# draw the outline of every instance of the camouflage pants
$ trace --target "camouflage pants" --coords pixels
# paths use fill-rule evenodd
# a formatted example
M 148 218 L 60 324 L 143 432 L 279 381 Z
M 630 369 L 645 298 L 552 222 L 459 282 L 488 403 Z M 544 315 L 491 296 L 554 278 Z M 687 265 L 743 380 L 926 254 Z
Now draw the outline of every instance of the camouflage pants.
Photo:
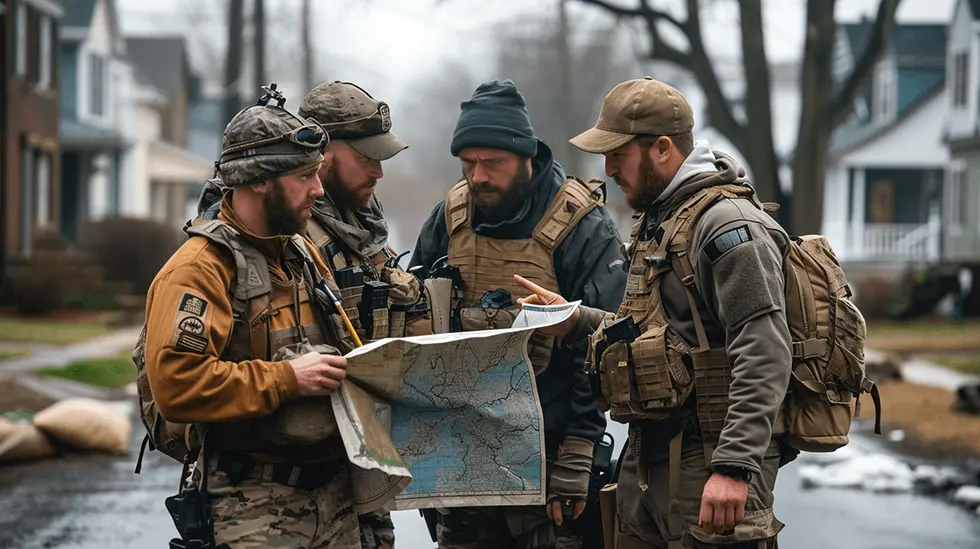
M 361 536 L 361 545 L 363 549 L 394 549 L 394 526 L 391 517 L 390 512 L 386 510 L 379 510 L 359 516 Z
M 753 475 L 749 487 L 744 520 L 735 526 L 734 532 L 724 535 L 707 532 L 698 526 L 702 491 L 712 472 L 706 467 L 703 453 L 682 458 L 680 468 L 679 498 L 683 531 L 670 532 L 668 513 L 669 505 L 669 463 L 647 463 L 648 490 L 641 491 L 637 481 L 636 464 L 632 450 L 627 451 L 618 478 L 616 494 L 620 549 L 668 549 L 670 542 L 679 542 L 686 549 L 777 549 L 776 538 L 783 525 L 773 515 L 773 490 L 779 465 L 779 447 L 774 441 L 765 456 L 761 475 Z
M 213 471 L 209 474 L 207 489 L 211 499 L 215 544 L 225 543 L 232 549 L 280 548 L 285 549 L 363 549 L 358 519 L 352 508 L 352 497 L 346 465 L 341 463 L 327 484 L 312 490 L 303 490 L 279 484 L 265 483 L 255 479 L 247 479 L 232 487 L 225 472 Z
M 530 507 L 487 507 L 451 509 L 449 514 L 445 516 L 437 526 L 438 549 L 581 549 L 581 543 L 577 537 L 559 537 L 553 522 L 548 519 L 545 507 L 540 506 Z

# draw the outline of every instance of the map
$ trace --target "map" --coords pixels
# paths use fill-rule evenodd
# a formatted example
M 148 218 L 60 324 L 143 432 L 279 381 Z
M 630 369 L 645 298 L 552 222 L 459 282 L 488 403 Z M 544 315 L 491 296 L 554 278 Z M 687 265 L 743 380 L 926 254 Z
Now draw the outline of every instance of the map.
M 393 510 L 402 509 L 494 505 L 532 505 L 545 503 L 543 436 L 540 404 L 526 352 L 526 343 L 534 329 L 567 320 L 579 302 L 556 306 L 524 306 L 535 314 L 519 316 L 514 328 L 381 340 L 348 353 L 348 378 L 332 400 L 351 463 L 356 507 L 360 513 L 386 506 Z

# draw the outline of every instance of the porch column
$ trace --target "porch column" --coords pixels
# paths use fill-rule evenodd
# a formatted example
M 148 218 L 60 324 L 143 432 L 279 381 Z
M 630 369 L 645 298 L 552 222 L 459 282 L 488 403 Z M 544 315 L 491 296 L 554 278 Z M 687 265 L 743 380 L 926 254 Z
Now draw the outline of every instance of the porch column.
M 88 215 L 91 220 L 99 220 L 105 217 L 109 210 L 109 177 L 110 161 L 109 156 L 103 153 L 99 153 L 94 158 L 92 164 L 93 170 L 89 180 L 89 202 Z
M 852 257 L 858 259 L 863 259 L 865 252 L 865 242 L 864 233 L 866 217 L 865 215 L 866 185 L 865 170 L 862 168 L 855 168 L 852 190 L 852 208 L 850 218 L 850 240 L 852 245 L 850 247 Z
M 821 233 L 825 234 L 838 254 L 840 259 L 845 259 L 847 255 L 847 248 L 848 244 L 847 237 L 848 229 L 841 226 L 846 224 L 849 218 L 849 213 L 847 209 L 849 188 L 848 190 L 847 167 L 837 166 L 828 170 L 825 182 Z

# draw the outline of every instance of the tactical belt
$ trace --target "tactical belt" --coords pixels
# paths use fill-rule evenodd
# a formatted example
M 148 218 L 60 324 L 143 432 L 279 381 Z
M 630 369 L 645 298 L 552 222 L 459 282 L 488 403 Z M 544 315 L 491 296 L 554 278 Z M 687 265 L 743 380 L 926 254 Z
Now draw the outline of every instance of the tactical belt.
M 262 463 L 247 455 L 235 453 L 223 453 L 218 456 L 215 468 L 228 476 L 230 485 L 234 486 L 247 479 L 254 479 L 264 483 L 274 483 L 292 487 L 303 490 L 311 490 L 321 487 L 331 480 L 336 474 L 335 469 L 326 463 L 316 463 L 300 466 L 284 463 Z

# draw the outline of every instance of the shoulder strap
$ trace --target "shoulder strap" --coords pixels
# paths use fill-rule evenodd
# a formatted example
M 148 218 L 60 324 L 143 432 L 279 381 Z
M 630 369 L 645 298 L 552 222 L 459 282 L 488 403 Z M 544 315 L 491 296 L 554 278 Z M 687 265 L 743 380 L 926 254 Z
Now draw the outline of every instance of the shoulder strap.
M 553 252 L 563 241 L 579 221 L 595 208 L 599 206 L 599 202 L 585 183 L 575 179 L 567 179 L 559 190 L 543 216 L 534 229 L 533 237 Z
M 244 245 L 239 237 L 241 233 L 219 218 L 186 228 L 187 234 L 191 236 L 201 236 L 221 246 L 230 252 L 235 263 L 236 273 L 231 293 L 233 310 L 239 314 L 244 314 L 247 302 L 251 299 L 271 292 L 271 281 L 267 263 L 265 257 L 257 250 L 250 246 Z
M 456 183 L 448 193 L 445 203 L 445 221 L 448 235 L 452 236 L 457 230 L 471 222 L 469 192 L 465 179 Z

